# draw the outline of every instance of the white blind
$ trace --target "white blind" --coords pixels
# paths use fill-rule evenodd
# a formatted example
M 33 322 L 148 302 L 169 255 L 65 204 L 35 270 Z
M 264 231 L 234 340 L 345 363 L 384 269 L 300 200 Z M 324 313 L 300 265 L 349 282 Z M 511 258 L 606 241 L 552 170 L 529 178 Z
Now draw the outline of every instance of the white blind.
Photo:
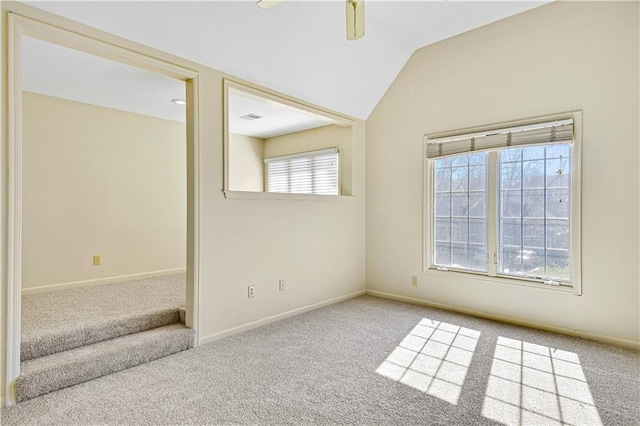
M 442 157 L 476 151 L 483 151 L 514 147 L 558 143 L 571 143 L 573 139 L 573 119 L 565 119 L 551 122 L 539 123 L 531 125 L 499 129 L 476 133 L 456 135 L 448 137 L 431 139 L 427 139 L 427 158 L 433 158 Z
M 337 148 L 321 150 L 265 159 L 267 174 L 267 192 L 308 194 L 331 195 L 339 195 L 339 152 Z

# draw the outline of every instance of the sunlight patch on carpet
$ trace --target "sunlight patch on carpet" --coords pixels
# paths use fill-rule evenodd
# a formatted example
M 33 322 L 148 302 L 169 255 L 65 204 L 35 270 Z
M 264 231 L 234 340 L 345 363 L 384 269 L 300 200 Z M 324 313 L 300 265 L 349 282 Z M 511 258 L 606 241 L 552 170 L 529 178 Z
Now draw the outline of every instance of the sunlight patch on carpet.
M 481 332 L 447 323 L 423 318 L 378 368 L 376 372 L 381 375 L 399 382 L 425 393 L 456 405 Z
M 559 425 L 564 424 L 602 426 L 601 421 L 584 374 L 577 354 L 523 341 L 499 337 L 497 343 L 482 411 L 483 416 L 507 425 L 539 424 L 550 425 Z

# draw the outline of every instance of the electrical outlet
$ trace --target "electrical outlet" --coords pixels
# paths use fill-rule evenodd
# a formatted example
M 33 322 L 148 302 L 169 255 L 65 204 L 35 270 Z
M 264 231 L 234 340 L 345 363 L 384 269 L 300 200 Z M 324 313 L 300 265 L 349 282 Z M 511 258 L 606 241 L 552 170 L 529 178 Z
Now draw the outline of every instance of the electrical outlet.
M 248 298 L 254 298 L 255 296 L 255 286 L 249 286 L 248 289 Z
M 280 279 L 279 282 L 279 291 L 285 291 L 285 279 Z
M 96 266 L 100 266 L 102 263 L 101 255 L 94 255 L 93 258 L 93 265 Z
M 418 286 L 418 276 L 412 276 L 412 278 L 411 282 L 412 286 Z

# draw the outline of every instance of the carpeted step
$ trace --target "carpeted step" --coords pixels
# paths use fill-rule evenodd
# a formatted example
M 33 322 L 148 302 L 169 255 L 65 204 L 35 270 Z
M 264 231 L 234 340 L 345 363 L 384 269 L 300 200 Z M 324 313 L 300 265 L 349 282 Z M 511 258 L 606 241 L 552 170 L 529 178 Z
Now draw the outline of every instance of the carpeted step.
M 21 362 L 21 374 L 16 382 L 16 400 L 20 402 L 48 393 L 129 368 L 191 348 L 193 345 L 194 331 L 181 324 L 173 324 L 168 326 L 161 327 L 66 351 L 28 361 Z
M 24 361 L 138 332 L 179 322 L 179 307 L 185 305 L 185 292 L 186 274 L 177 274 L 130 281 L 53 291 L 23 294 L 22 298 L 21 351 L 21 360 Z
M 21 361 L 26 361 L 108 340 L 135 333 L 180 322 L 180 316 L 178 307 L 136 313 L 129 315 L 121 315 L 114 317 L 103 317 L 95 319 L 85 319 L 81 321 L 75 321 L 71 320 L 65 323 L 59 324 L 57 328 L 47 328 L 35 329 L 22 333 L 21 348 Z
M 187 323 L 186 322 L 186 308 L 184 307 L 179 307 L 179 322 L 183 324 Z

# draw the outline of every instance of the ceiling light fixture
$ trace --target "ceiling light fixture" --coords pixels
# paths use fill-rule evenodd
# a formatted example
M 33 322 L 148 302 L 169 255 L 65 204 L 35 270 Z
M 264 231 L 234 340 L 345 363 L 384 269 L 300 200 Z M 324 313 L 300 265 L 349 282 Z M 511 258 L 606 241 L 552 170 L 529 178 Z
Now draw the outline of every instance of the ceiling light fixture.
M 260 8 L 267 9 L 271 8 L 277 5 L 283 1 L 284 0 L 257 0 L 257 4 Z
M 179 105 L 185 105 L 186 103 L 186 101 L 185 100 L 176 98 L 177 99 L 171 99 L 171 103 L 172 102 Z

